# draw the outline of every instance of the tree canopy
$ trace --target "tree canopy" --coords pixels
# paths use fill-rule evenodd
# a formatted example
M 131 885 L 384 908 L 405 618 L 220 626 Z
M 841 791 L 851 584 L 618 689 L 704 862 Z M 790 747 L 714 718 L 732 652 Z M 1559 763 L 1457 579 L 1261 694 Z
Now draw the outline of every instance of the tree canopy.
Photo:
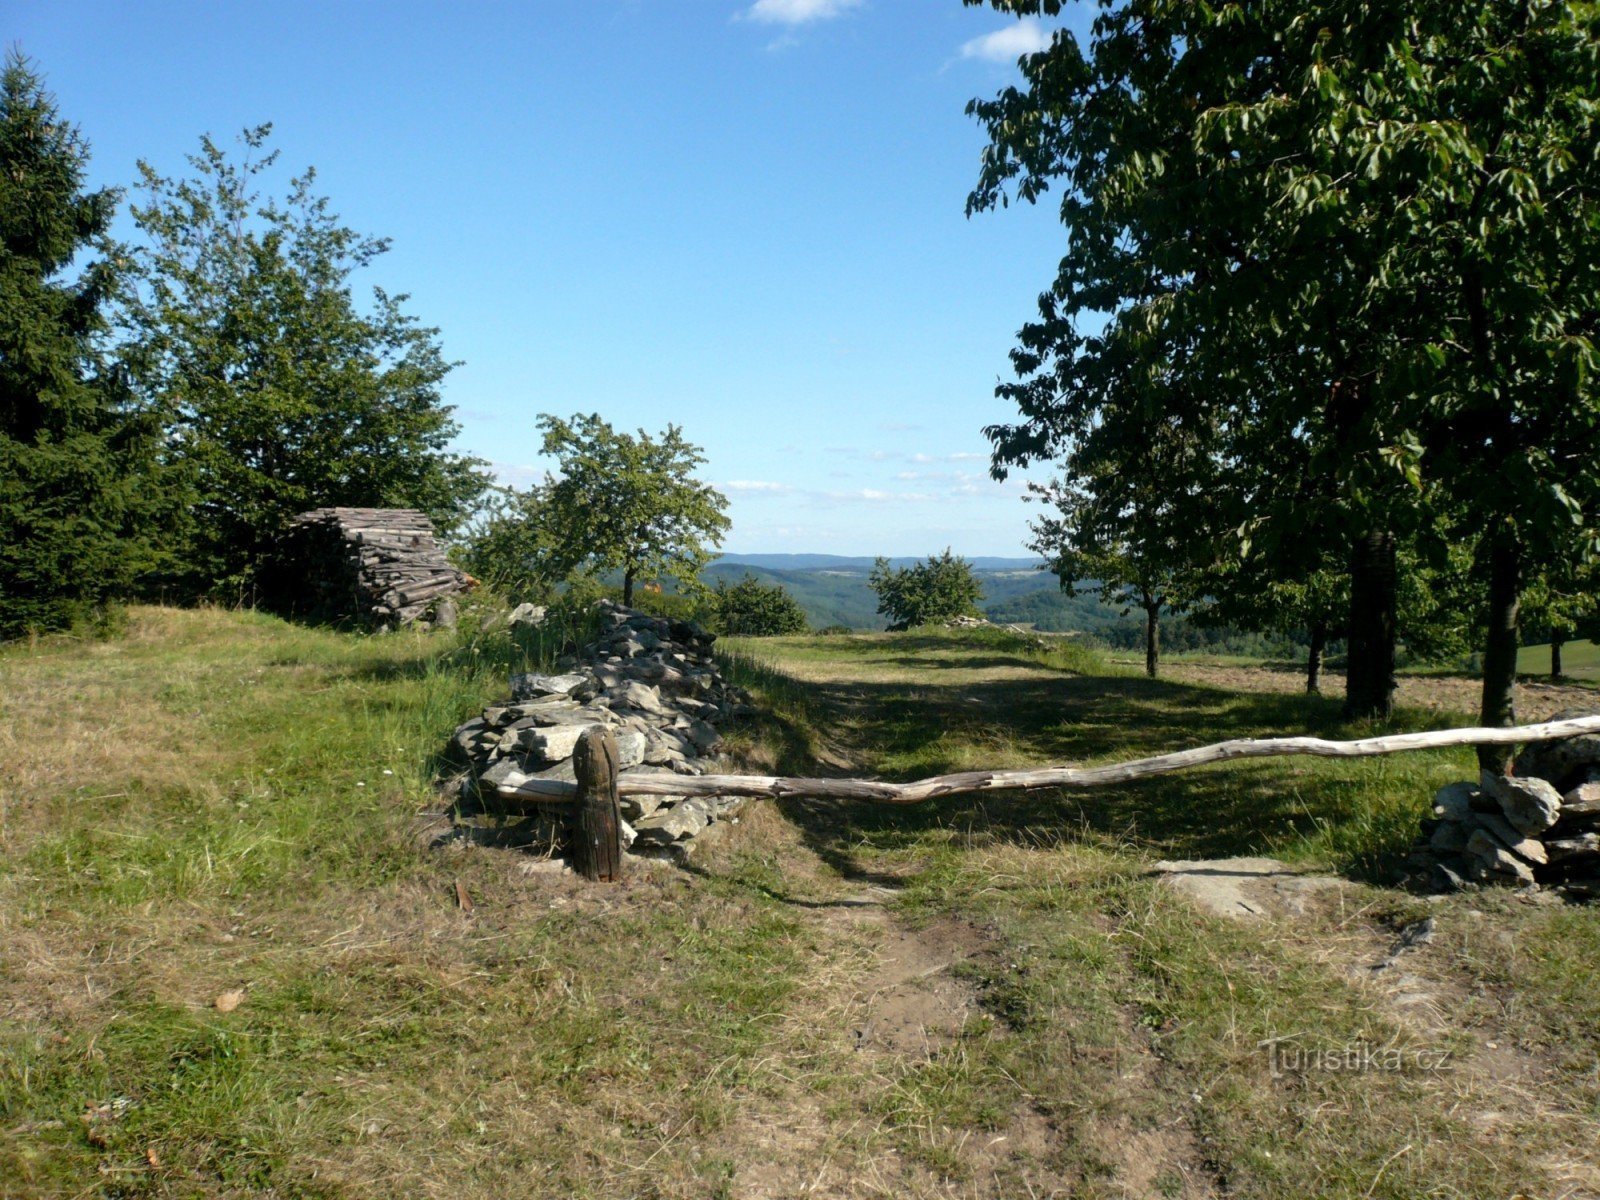
M 126 352 L 135 378 L 166 418 L 170 453 L 182 463 L 191 520 L 174 532 L 193 590 L 249 597 L 288 517 L 310 508 L 334 505 L 419 508 L 448 532 L 488 483 L 477 462 L 447 449 L 458 429 L 438 389 L 452 366 L 440 351 L 437 333 L 403 311 L 406 298 L 375 287 L 366 309 L 356 303 L 353 277 L 389 249 L 386 240 L 360 235 L 342 223 L 315 189 L 312 170 L 290 180 L 284 198 L 263 198 L 258 188 L 278 157 L 265 149 L 271 128 L 265 124 L 242 134 L 243 160 L 238 162 L 207 137 L 190 161 L 191 178 L 170 179 L 141 161 L 143 199 L 131 211 L 144 241 L 133 250 L 133 286 L 126 292 L 122 317 L 131 338 Z
M 717 629 L 725 634 L 754 636 L 774 636 L 806 632 L 808 625 L 805 611 L 789 591 L 780 585 L 765 585 L 747 573 L 739 582 L 730 585 L 726 579 L 719 581 L 710 598 Z
M 76 127 L 64 121 L 33 65 L 13 51 L 0 74 L 0 637 L 64 628 L 126 588 L 141 562 L 141 537 L 153 508 L 148 490 L 154 427 L 128 404 L 124 390 L 101 354 L 107 298 L 116 283 L 116 264 L 106 236 L 117 198 L 114 190 L 84 191 L 88 148 Z M 75 258 L 96 251 L 102 255 L 71 276 Z
M 1593 4 L 1441 0 L 1349 6 L 1328 0 L 1216 6 L 1168 0 L 1104 0 L 1085 46 L 1065 31 L 1021 63 L 1025 84 L 971 107 L 991 139 L 970 211 L 1059 191 L 1068 244 L 1055 279 L 1012 356 L 1020 380 L 1002 387 L 1022 419 L 990 430 L 997 469 L 1061 453 L 1116 411 L 1144 402 L 1158 419 L 1207 432 L 1214 515 L 1198 544 L 1238 557 L 1248 544 L 1289 543 L 1309 530 L 1350 547 L 1352 687 L 1362 712 L 1387 712 L 1394 643 L 1398 544 L 1418 540 L 1474 542 L 1486 587 L 1484 720 L 1509 721 L 1518 593 L 1527 556 L 1593 546 L 1600 479 L 1585 463 L 1600 417 L 1594 382 L 1600 275 L 1596 140 L 1597 16 Z M 989 0 L 996 9 L 1020 15 L 1059 11 L 1056 0 Z
M 700 448 L 684 439 L 681 428 L 670 423 L 660 435 L 619 433 L 596 414 L 579 414 L 565 420 L 546 414 L 539 419 L 545 453 L 557 459 L 557 474 L 540 489 L 534 520 L 550 578 L 561 578 L 579 568 L 623 573 L 623 604 L 632 604 L 635 583 L 664 576 L 691 590 L 703 587 L 698 576 L 729 527 L 726 497 L 692 475 L 705 461 Z
M 950 620 L 957 617 L 981 615 L 977 606 L 982 597 L 982 588 L 966 559 L 952 555 L 948 548 L 940 556 L 929 555 L 926 561 L 901 568 L 892 568 L 886 558 L 878 557 L 868 580 L 879 598 L 878 613 L 889 618 L 891 630 L 897 631 Z

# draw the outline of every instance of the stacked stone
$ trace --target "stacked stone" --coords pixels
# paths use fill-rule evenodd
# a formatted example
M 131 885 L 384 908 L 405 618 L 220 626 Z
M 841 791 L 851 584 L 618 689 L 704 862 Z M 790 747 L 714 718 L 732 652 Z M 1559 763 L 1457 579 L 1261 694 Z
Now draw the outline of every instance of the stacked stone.
M 454 739 L 471 764 L 472 773 L 464 783 L 464 797 L 493 809 L 495 790 L 536 778 L 575 781 L 571 757 L 583 730 L 598 724 L 610 728 L 617 742 L 623 774 L 694 775 L 707 773 L 722 742 L 717 726 L 728 719 L 754 713 L 747 694 L 723 681 L 711 652 L 715 636 L 685 622 L 658 618 L 605 601 L 600 604 L 601 634 L 597 640 L 560 664 L 565 674 L 512 676 L 510 699 L 486 707 L 481 717 L 459 726 Z M 635 853 L 659 856 L 688 854 L 693 840 L 736 812 L 742 798 L 662 796 L 623 796 L 624 842 Z M 560 837 L 560 821 L 550 823 L 549 837 Z
M 1468 883 L 1552 886 L 1574 898 L 1600 899 L 1600 735 L 1593 734 L 1531 744 L 1517 757 L 1510 777 L 1482 771 L 1478 782 L 1451 783 L 1436 793 L 1433 818 L 1422 821 L 1422 835 L 1412 849 L 1411 866 L 1427 871 L 1432 885 L 1450 891 Z M 1591 714 L 1567 710 L 1551 719 L 1567 719 Z

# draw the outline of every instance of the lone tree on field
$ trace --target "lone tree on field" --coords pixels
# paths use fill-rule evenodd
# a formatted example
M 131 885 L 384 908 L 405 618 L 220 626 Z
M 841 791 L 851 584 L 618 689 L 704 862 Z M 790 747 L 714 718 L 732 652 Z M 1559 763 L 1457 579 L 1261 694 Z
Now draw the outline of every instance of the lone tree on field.
M 535 516 L 554 578 L 560 578 L 586 565 L 597 571 L 620 570 L 623 574 L 623 603 L 631 606 L 635 584 L 640 578 L 671 577 L 690 590 L 703 586 L 697 577 L 730 526 L 726 497 L 691 475 L 705 460 L 700 448 L 684 439 L 680 427 L 670 424 L 658 438 L 639 430 L 636 436 L 617 432 L 596 414 L 576 415 L 566 421 L 545 413 L 538 422 L 544 433 L 543 452 L 556 458 L 559 474 L 545 485 Z
M 981 586 L 973 574 L 971 564 L 948 549 L 939 556 L 929 556 L 925 562 L 893 570 L 886 558 L 878 557 L 868 580 L 879 599 L 878 613 L 889 618 L 891 631 L 900 631 L 922 625 L 936 623 L 962 616 L 981 616 L 976 604 L 983 598 Z

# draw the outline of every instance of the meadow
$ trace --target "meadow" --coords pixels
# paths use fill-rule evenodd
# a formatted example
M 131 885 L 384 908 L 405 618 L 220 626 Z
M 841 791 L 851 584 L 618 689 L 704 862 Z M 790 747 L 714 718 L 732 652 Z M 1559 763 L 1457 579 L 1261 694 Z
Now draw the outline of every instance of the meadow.
M 1559 1196 L 1600 1195 L 1600 912 L 1540 896 L 1487 891 L 1434 899 L 1392 887 L 1393 872 L 1435 786 L 1472 773 L 1468 750 L 1349 762 L 1297 759 L 1218 766 L 1122 788 L 951 798 L 910 809 L 762 801 L 688 867 L 638 861 L 624 884 L 594 887 L 527 851 L 449 839 L 446 744 L 454 725 L 503 691 L 506 670 L 551 661 L 569 630 L 518 645 L 502 634 L 366 636 L 293 626 L 255 613 L 137 608 L 118 637 L 41 640 L 0 649 L 0 1197 L 202 1197 Z M 1288 732 L 1359 736 L 1328 698 L 1149 679 L 1076 648 L 980 630 L 746 640 L 723 644 L 725 668 L 764 700 L 766 714 L 727 732 L 735 767 L 904 778 L 975 766 L 1110 761 L 1235 736 Z M 1268 853 L 1319 881 L 1286 906 L 1240 921 L 1209 913 L 1168 883 L 1157 861 Z M 1394 1052 L 1356 1070 L 1329 1059 L 1281 1070 L 1273 1045 Z M 1439 709 L 1405 707 L 1397 728 L 1439 727 Z

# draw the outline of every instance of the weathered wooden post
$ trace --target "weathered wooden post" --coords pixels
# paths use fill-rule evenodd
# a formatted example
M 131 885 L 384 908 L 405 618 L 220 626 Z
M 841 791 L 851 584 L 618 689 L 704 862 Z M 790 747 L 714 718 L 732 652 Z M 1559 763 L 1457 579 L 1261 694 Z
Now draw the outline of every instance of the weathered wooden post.
M 603 726 L 594 726 L 584 731 L 574 750 L 573 761 L 577 783 L 573 844 L 575 866 L 590 881 L 614 882 L 622 879 L 623 869 L 618 781 L 621 763 L 614 735 Z

